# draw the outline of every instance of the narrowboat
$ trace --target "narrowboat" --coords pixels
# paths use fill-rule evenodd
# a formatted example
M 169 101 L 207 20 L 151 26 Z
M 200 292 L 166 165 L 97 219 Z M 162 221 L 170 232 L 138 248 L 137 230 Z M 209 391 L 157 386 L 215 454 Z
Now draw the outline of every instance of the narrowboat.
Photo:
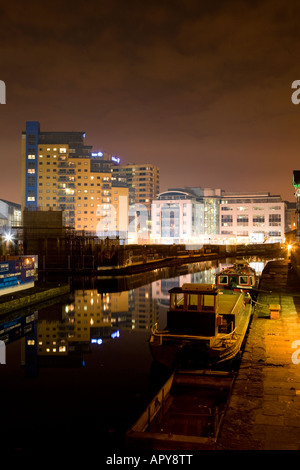
M 230 363 L 240 351 L 252 316 L 252 302 L 250 296 L 242 292 L 236 292 L 229 290 L 222 291 L 212 284 L 183 284 L 183 287 L 175 287 L 169 291 L 170 295 L 170 303 L 167 315 L 167 324 L 165 330 L 158 330 L 156 323 L 152 329 L 149 344 L 153 358 L 160 363 L 170 369 L 179 368 L 211 368 Z
M 229 267 L 225 269 L 221 272 L 217 274 L 215 282 L 217 287 L 221 289 L 226 289 L 237 291 L 242 291 L 250 294 L 252 298 L 255 298 L 257 294 L 258 280 L 256 273 L 254 269 L 250 267 L 248 263 L 244 261 L 237 261 L 234 265 Z
M 126 433 L 126 447 L 142 450 L 185 450 L 212 450 L 216 448 L 219 432 L 234 380 L 234 375 L 228 372 L 196 371 L 183 371 L 174 372 L 152 400 L 138 419 Z

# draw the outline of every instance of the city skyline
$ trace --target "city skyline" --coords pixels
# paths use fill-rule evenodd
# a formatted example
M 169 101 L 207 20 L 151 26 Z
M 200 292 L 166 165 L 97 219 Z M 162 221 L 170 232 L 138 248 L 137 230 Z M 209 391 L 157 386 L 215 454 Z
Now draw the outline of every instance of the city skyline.
M 0 106 L 0 119 L 2 134 L 0 145 L 1 172 L 0 177 L 1 190 L 0 197 L 19 203 L 21 199 L 21 153 L 20 136 L 28 119 L 40 121 L 42 130 L 86 131 L 86 143 L 121 157 L 121 163 L 150 163 L 160 168 L 160 192 L 172 187 L 194 186 L 220 188 L 226 191 L 268 191 L 294 203 L 293 171 L 298 169 L 298 155 L 300 107 L 292 103 L 292 83 L 300 77 L 297 55 L 300 40 L 296 21 L 297 3 L 292 0 L 287 5 L 281 1 L 222 1 L 198 2 L 193 0 L 168 2 L 153 1 L 149 4 L 129 3 L 114 0 L 98 2 L 88 1 L 83 5 L 75 1 L 71 10 L 57 1 L 40 3 L 32 0 L 24 9 L 20 1 L 2 6 L 1 23 L 2 38 L 0 79 L 6 83 L 6 104 Z M 15 14 L 17 5 L 23 14 Z

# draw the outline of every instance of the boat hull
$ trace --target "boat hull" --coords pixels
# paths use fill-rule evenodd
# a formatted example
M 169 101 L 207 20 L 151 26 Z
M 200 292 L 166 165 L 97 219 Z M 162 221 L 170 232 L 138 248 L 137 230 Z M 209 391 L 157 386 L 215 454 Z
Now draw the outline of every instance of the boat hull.
M 127 448 L 137 448 L 147 450 L 202 450 L 215 449 L 221 424 L 227 405 L 234 379 L 234 375 L 225 372 L 196 371 L 179 371 L 172 374 L 147 407 L 136 422 L 126 433 L 126 440 Z
M 177 368 L 213 368 L 222 366 L 226 366 L 234 361 L 241 351 L 252 314 L 252 304 L 248 303 L 241 314 L 239 319 L 239 323 L 235 331 L 231 336 L 221 335 L 215 338 L 191 337 L 187 335 L 174 335 L 152 332 L 149 343 L 150 348 L 153 359 L 165 366 L 167 368 L 173 370 Z

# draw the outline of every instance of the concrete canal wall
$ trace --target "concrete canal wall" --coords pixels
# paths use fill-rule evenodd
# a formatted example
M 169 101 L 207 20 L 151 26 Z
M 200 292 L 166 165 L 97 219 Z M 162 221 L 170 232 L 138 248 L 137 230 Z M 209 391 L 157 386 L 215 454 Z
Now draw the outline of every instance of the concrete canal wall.
M 280 244 L 266 244 L 260 245 L 257 244 L 253 245 L 205 245 L 200 249 L 188 249 L 183 245 L 116 245 L 108 247 L 107 250 L 100 253 L 91 248 L 90 252 L 83 252 L 79 257 L 66 253 L 55 256 L 41 252 L 38 253 L 39 265 L 39 272 L 42 274 L 62 273 L 85 274 L 94 274 L 102 276 L 130 275 L 139 272 L 149 271 L 163 267 L 176 266 L 196 262 L 204 261 L 208 259 L 220 259 L 228 257 L 243 256 L 280 256 L 282 252 Z
M 300 281 L 288 261 L 281 260 L 268 263 L 262 275 L 260 286 L 261 291 L 258 297 L 253 319 L 251 324 L 237 377 L 223 422 L 218 442 L 217 449 L 222 450 L 300 450 Z M 270 317 L 270 304 L 280 305 L 279 317 Z
M 293 268 L 293 269 L 299 278 L 300 276 L 300 244 L 298 243 L 294 243 L 292 246 L 292 248 L 290 254 L 290 258 L 291 264 Z
M 15 294 L 11 294 L 0 297 L 0 317 L 4 314 L 12 312 L 18 310 L 24 309 L 32 305 L 35 305 L 46 301 L 50 299 L 64 295 L 70 292 L 70 285 L 61 285 L 63 286 L 50 287 L 36 287 L 25 290 L 21 292 L 16 292 Z

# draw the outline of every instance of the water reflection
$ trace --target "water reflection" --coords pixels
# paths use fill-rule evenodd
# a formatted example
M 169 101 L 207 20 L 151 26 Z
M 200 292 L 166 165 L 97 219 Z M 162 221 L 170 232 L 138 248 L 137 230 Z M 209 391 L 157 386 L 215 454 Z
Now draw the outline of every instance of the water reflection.
M 118 341 L 124 330 L 130 330 L 150 332 L 151 328 L 156 322 L 163 325 L 165 321 L 165 316 L 169 303 L 169 289 L 187 283 L 214 283 L 216 273 L 228 266 L 229 263 L 221 263 L 208 267 L 204 265 L 204 270 L 197 272 L 191 272 L 175 277 L 159 279 L 146 285 L 133 289 L 117 292 L 100 292 L 96 289 L 75 289 L 68 302 L 60 303 L 47 307 L 24 316 L 6 319 L 0 326 L 0 340 L 8 344 L 23 337 L 22 346 L 22 364 L 28 366 L 28 374 L 33 375 L 38 372 L 38 367 L 60 366 L 79 367 L 85 367 L 84 355 L 92 353 L 92 345 L 100 346 L 109 341 Z M 260 275 L 265 264 L 264 260 L 255 260 L 250 263 L 255 269 Z
M 2 420 L 6 423 L 5 436 L 0 435 L 9 444 L 16 441 L 16 431 L 19 435 L 17 446 L 25 447 L 25 437 L 31 438 L 28 428 L 43 442 L 47 442 L 43 433 L 58 433 L 57 423 L 61 423 L 61 442 L 65 442 L 66 435 L 71 436 L 72 441 L 85 439 L 89 449 L 94 435 L 86 431 L 96 420 L 99 424 L 94 444 L 115 441 L 117 433 L 122 434 L 140 414 L 156 392 L 161 378 L 157 379 L 157 370 L 153 375 L 153 362 L 148 342 L 152 325 L 157 322 L 164 326 L 169 300 L 169 290 L 186 282 L 213 283 L 215 274 L 223 266 L 215 263 L 205 263 L 197 267 L 193 265 L 167 276 L 166 272 L 154 275 L 143 285 L 136 279 L 138 287 L 103 291 L 104 287 L 91 280 L 90 285 L 78 283 L 67 300 L 30 312 L 19 313 L 1 318 L 0 339 L 6 343 L 6 365 L 0 365 L 1 397 L 5 406 L 2 411 Z M 13 440 L 9 439 L 8 428 L 13 436 Z
M 175 287 L 181 287 L 185 283 L 202 283 L 213 284 L 217 270 L 221 267 L 212 267 L 200 272 L 186 274 L 184 275 L 168 279 L 163 279 L 152 283 L 152 289 L 153 297 L 156 301 L 158 305 L 165 307 L 169 307 L 169 290 Z

